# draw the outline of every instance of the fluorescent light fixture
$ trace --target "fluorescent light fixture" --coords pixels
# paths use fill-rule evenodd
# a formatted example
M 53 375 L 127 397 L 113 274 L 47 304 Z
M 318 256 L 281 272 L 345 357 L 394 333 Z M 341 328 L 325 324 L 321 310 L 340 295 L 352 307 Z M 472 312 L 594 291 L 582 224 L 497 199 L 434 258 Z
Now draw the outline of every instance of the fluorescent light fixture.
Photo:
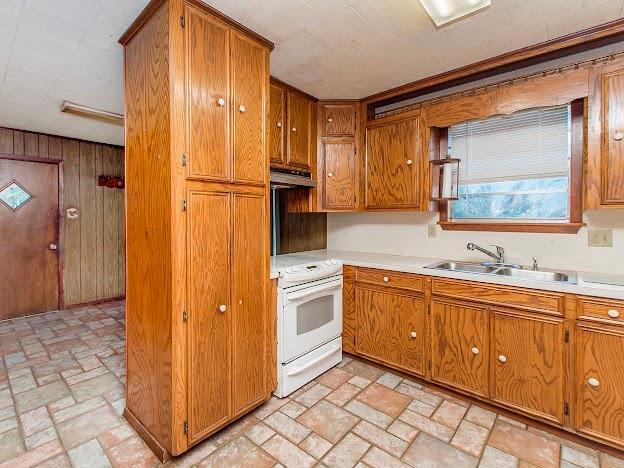
M 439 27 L 476 13 L 491 6 L 491 0 L 419 0 L 437 27 Z
M 124 125 L 124 119 L 123 115 L 101 110 L 88 107 L 66 101 L 64 101 L 61 106 L 61 112 L 72 114 L 74 115 L 104 122 L 111 124 L 122 126 Z

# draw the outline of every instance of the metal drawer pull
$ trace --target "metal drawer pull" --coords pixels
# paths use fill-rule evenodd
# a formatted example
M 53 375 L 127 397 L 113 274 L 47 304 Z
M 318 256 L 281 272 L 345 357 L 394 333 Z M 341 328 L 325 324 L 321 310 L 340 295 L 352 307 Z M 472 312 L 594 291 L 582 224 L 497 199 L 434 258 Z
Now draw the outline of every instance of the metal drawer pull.
M 383 279 L 384 282 L 387 283 L 389 282 L 389 278 L 386 276 L 384 276 Z
M 616 309 L 612 309 L 607 312 L 607 313 L 609 317 L 614 318 L 618 318 L 620 315 L 619 311 L 615 310 Z
M 599 387 L 600 383 L 596 378 L 590 378 L 588 379 L 588 383 L 591 387 L 595 388 Z
M 472 347 L 471 352 L 472 350 L 472 353 L 476 355 L 479 354 L 480 350 L 476 347 Z
M 223 313 L 226 312 L 227 308 L 225 304 L 221 304 L 220 306 L 219 304 L 218 310 Z
M 506 356 L 501 354 L 501 355 L 498 356 L 498 360 L 502 363 L 503 363 L 507 362 L 507 358 Z

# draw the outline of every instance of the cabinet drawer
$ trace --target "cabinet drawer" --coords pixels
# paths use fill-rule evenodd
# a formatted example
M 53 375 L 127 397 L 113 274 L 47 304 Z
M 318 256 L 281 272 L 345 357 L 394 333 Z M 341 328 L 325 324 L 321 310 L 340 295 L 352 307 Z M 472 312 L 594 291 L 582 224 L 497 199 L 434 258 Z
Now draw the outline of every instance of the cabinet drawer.
M 356 274 L 356 281 L 359 282 L 387 286 L 419 292 L 424 292 L 424 282 L 422 277 L 405 273 L 401 273 L 383 270 L 359 268 Z
M 624 301 L 619 301 L 606 299 L 602 299 L 583 297 L 578 297 L 578 318 L 594 321 L 615 324 L 624 324 Z
M 531 290 L 498 285 L 493 285 L 464 281 L 455 281 L 434 279 L 432 283 L 432 294 L 461 299 L 467 299 L 482 303 L 503 306 L 508 306 L 525 310 L 559 316 L 563 316 L 564 295 L 552 292 Z

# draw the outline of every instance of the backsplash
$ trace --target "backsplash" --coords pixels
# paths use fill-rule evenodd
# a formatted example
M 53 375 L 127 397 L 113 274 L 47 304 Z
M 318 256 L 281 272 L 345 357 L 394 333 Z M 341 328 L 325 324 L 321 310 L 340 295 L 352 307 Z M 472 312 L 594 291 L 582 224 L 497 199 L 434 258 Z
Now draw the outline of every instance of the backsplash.
M 583 221 L 588 225 L 575 234 L 512 233 L 443 231 L 436 225 L 437 238 L 428 238 L 428 225 L 438 223 L 438 213 L 401 212 L 393 213 L 337 213 L 328 215 L 327 226 L 327 249 L 345 250 L 475 261 L 487 260 L 485 255 L 465 249 L 468 242 L 474 242 L 487 248 L 491 244 L 502 245 L 505 249 L 508 261 L 528 265 L 532 264 L 531 257 L 535 257 L 541 267 L 624 274 L 624 210 L 586 211 Z M 613 229 L 613 247 L 589 247 L 587 229 Z

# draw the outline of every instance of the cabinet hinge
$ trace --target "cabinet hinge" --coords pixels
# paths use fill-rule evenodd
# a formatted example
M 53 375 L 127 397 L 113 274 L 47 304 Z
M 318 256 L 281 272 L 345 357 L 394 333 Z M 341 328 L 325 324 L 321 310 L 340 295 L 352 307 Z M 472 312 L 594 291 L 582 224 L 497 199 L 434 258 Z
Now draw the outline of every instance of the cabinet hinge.
M 183 429 L 184 434 L 188 434 L 188 423 L 189 422 L 185 421 L 184 420 Z
M 564 334 L 564 341 L 565 343 L 569 343 L 570 337 L 570 335 L 569 331 L 565 331 Z
M 431 315 L 431 304 L 428 304 L 427 309 L 429 315 Z
M 182 202 L 182 210 L 185 211 L 187 210 L 187 202 L 188 201 L 184 200 Z
M 564 415 L 569 415 L 569 405 L 568 403 L 564 403 Z
M 180 24 L 183 29 L 185 26 L 185 18 L 182 14 L 180 17 Z
M 183 154 L 181 158 L 181 162 L 183 167 L 185 167 L 187 164 L 187 160 L 186 155 Z
M 183 323 L 184 322 L 188 322 L 188 314 L 186 310 L 184 310 L 182 314 Z

